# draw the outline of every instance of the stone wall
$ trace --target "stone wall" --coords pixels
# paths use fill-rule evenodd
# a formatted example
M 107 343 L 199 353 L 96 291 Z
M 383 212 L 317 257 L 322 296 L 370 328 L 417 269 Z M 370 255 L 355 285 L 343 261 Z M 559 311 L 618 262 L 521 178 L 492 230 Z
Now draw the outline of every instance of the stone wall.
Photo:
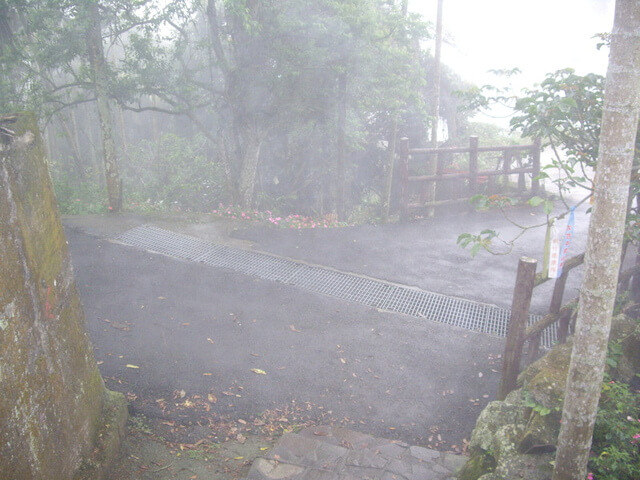
M 5 133 L 0 132 L 0 393 L 0 479 L 50 479 L 63 480 L 76 478 L 92 463 L 99 431 L 106 437 L 115 436 L 102 431 L 106 413 L 112 416 L 108 421 L 118 426 L 115 437 L 119 438 L 126 415 L 123 398 L 106 390 L 97 368 L 92 349 L 85 327 L 84 316 L 74 281 L 72 269 L 48 171 L 43 146 L 33 117 L 19 114 L 13 123 L 5 124 Z

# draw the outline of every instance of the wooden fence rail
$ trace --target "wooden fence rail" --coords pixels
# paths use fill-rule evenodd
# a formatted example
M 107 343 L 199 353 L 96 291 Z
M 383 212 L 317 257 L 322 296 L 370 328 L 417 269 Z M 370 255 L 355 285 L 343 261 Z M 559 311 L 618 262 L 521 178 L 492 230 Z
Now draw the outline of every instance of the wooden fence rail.
M 529 145 L 495 146 L 486 146 L 480 147 L 478 137 L 472 136 L 469 140 L 469 147 L 419 148 L 409 148 L 407 137 L 400 140 L 398 174 L 400 181 L 400 197 L 399 201 L 401 217 L 406 218 L 411 211 L 418 209 L 426 209 L 438 206 L 458 204 L 466 202 L 478 192 L 478 185 L 481 179 L 491 182 L 494 177 L 502 176 L 506 178 L 510 175 L 518 175 L 518 189 L 524 191 L 526 187 L 525 182 L 525 174 L 531 174 L 530 196 L 536 195 L 539 189 L 540 157 L 541 146 L 539 139 Z M 469 181 L 466 195 L 451 199 L 441 200 L 434 198 L 412 201 L 411 194 L 412 186 L 422 186 L 423 191 L 429 190 L 425 186 L 455 179 L 463 179 Z M 409 161 L 418 157 L 429 158 L 437 164 L 436 175 L 422 175 L 412 174 Z M 459 172 L 445 172 L 443 157 L 446 155 L 464 153 L 468 154 L 468 163 L 466 168 Z M 479 153 L 495 152 L 501 154 L 501 168 L 492 170 L 479 170 Z M 523 155 L 530 155 L 531 159 L 530 165 L 514 167 L 513 162 L 514 158 L 519 158 Z
M 542 332 L 551 325 L 557 323 L 557 337 L 558 343 L 565 343 L 568 337 L 570 324 L 578 303 L 578 298 L 574 299 L 564 305 L 562 303 L 566 282 L 571 271 L 584 263 L 584 253 L 573 257 L 565 262 L 562 273 L 555 281 L 552 297 L 548 314 L 534 324 L 528 326 L 530 301 L 534 288 L 550 280 L 540 274 L 535 275 L 536 261 L 525 257 L 521 258 L 519 263 L 510 321 L 503 355 L 502 376 L 497 397 L 501 401 L 515 388 L 522 364 L 524 345 L 529 342 L 526 363 L 532 363 L 538 356 Z M 618 284 L 620 289 L 629 283 L 631 278 L 640 274 L 640 265 L 636 265 L 619 273 Z M 522 301 L 528 297 L 529 301 Z

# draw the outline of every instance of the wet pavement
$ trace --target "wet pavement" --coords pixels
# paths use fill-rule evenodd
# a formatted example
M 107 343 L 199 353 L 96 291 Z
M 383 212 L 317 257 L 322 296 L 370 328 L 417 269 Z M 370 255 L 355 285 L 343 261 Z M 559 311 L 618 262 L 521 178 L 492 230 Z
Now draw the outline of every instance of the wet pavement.
M 543 231 L 528 231 L 510 254 L 498 257 L 482 254 L 474 258 L 455 244 L 458 234 L 494 227 L 509 235 L 518 232 L 493 213 L 409 223 L 321 230 L 277 230 L 204 216 L 183 217 L 97 216 L 68 217 L 64 220 L 77 280 L 101 371 L 109 387 L 127 393 L 134 411 L 156 419 L 203 423 L 183 410 L 179 416 L 163 405 L 210 398 L 207 412 L 251 423 L 266 411 L 284 411 L 290 424 L 297 416 L 344 425 L 370 435 L 441 450 L 461 451 L 482 408 L 493 398 L 497 387 L 504 339 L 362 305 L 228 270 L 164 256 L 113 242 L 113 238 L 137 225 L 150 224 L 212 242 L 265 252 L 434 292 L 509 308 L 518 257 L 523 255 L 541 258 Z M 534 298 L 534 310 L 543 314 L 549 299 L 550 286 L 544 285 Z M 576 240 L 571 253 L 578 253 L 587 220 L 578 216 Z M 520 222 L 541 219 L 526 208 L 514 212 Z M 576 284 L 570 284 L 568 296 L 575 296 Z

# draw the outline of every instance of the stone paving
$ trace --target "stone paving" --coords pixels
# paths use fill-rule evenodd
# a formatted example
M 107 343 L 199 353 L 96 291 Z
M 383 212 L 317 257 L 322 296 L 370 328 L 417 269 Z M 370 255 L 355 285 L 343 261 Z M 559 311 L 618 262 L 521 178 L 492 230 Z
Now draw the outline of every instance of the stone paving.
M 449 454 L 417 446 L 411 446 L 403 442 L 378 438 L 341 427 L 319 426 L 307 428 L 298 433 L 285 434 L 265 456 L 255 460 L 246 480 L 444 480 L 455 480 L 455 474 L 464 464 L 467 457 Z

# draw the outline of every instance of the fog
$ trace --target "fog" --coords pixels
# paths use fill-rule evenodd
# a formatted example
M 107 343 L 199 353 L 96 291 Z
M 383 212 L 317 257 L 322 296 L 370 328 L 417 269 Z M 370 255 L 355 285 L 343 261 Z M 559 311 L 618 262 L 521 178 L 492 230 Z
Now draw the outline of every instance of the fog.
M 99 0 L 89 12 L 82 2 L 33 2 L 33 10 L 18 11 L 11 1 L 0 7 L 0 104 L 1 111 L 35 110 L 41 128 L 50 170 L 100 368 L 109 388 L 126 392 L 134 415 L 146 414 L 157 436 L 180 448 L 211 454 L 220 442 L 243 446 L 249 435 L 260 435 L 261 447 L 283 433 L 323 421 L 459 454 L 465 453 L 477 415 L 495 396 L 518 258 L 527 255 L 543 261 L 544 229 L 528 230 L 519 225 L 547 223 L 546 202 L 533 209 L 525 200 L 545 193 L 538 185 L 540 143 L 507 136 L 508 112 L 495 110 L 482 117 L 459 92 L 487 84 L 504 85 L 488 70 L 520 68 L 522 74 L 510 80 L 514 94 L 543 80 L 546 74 L 569 66 L 579 73 L 605 73 L 607 50 L 598 51 L 593 35 L 611 30 L 614 1 L 444 0 L 444 48 L 438 112 L 434 114 L 434 58 L 426 24 L 402 13 L 402 2 L 311 0 L 130 2 Z M 499 209 L 475 215 L 469 201 L 478 194 L 490 205 L 513 205 L 516 224 L 505 220 Z M 519 242 L 501 244 L 500 256 L 492 257 L 483 250 L 496 228 Z M 436 0 L 412 0 L 408 6 L 430 22 L 436 17 Z M 533 303 L 533 314 L 546 314 L 552 285 L 548 282 Z M 449 127 L 435 154 L 429 130 L 435 119 Z M 572 255 L 585 244 L 585 216 L 577 220 Z M 566 300 L 575 295 L 579 278 L 568 281 Z M 456 244 L 466 231 L 469 246 L 479 258 Z M 242 451 L 228 455 L 227 460 L 259 455 Z
M 615 0 L 541 0 L 533 3 L 520 0 L 491 0 L 482 2 L 471 0 L 443 0 L 443 24 L 444 40 L 442 56 L 443 63 L 449 65 L 465 79 L 477 85 L 505 83 L 489 71 L 518 68 L 523 73 L 509 80 L 515 94 L 524 88 L 530 88 L 544 79 L 546 74 L 565 68 L 574 68 L 578 74 L 596 73 L 602 75 L 606 73 L 608 51 L 606 47 L 599 50 L 595 47 L 599 41 L 593 35 L 610 32 L 613 22 Z M 409 8 L 421 14 L 428 19 L 436 19 L 437 0 L 411 0 Z M 503 110 L 494 113 L 500 117 L 480 117 L 485 120 L 504 126 L 509 123 L 504 117 L 510 113 Z

